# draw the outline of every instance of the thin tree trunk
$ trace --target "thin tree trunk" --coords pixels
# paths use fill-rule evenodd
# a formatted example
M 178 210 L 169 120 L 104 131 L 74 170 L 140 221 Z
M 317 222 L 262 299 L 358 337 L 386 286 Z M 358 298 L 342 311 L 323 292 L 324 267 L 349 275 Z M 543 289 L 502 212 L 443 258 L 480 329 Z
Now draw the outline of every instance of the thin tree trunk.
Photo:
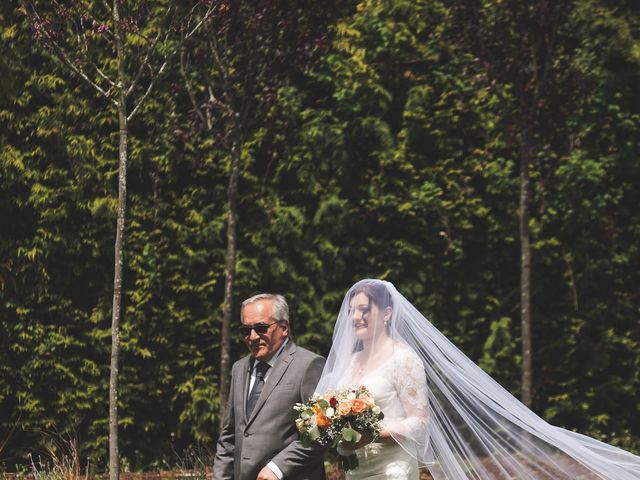
M 120 345 L 119 328 L 121 315 L 123 258 L 124 232 L 126 212 L 126 176 L 128 129 L 124 113 L 119 111 L 120 124 L 119 137 L 119 169 L 117 221 L 115 248 L 115 256 L 114 285 L 112 315 L 112 341 L 110 371 L 109 398 L 109 476 L 110 480 L 119 480 L 118 430 L 118 381 Z M 123 106 L 118 110 L 124 110 Z
M 115 259 L 113 303 L 112 310 L 112 343 L 110 367 L 109 402 L 109 480 L 119 480 L 118 425 L 118 382 L 120 343 L 119 330 L 122 299 L 123 253 L 125 230 L 126 208 L 126 187 L 128 135 L 128 129 L 124 83 L 125 78 L 124 65 L 124 48 L 118 6 L 118 0 L 113 0 L 113 15 L 118 65 L 118 78 L 119 96 L 117 104 L 119 123 L 118 204 L 115 249 L 114 255 Z
M 76 52 L 68 51 L 63 42 L 58 42 L 56 28 L 46 28 L 42 30 L 46 43 L 53 47 L 59 60 L 69 69 L 97 91 L 116 107 L 119 121 L 118 196 L 116 235 L 114 250 L 114 282 L 111 331 L 112 335 L 109 388 L 109 480 L 119 480 L 118 428 L 118 381 L 120 344 L 119 327 L 121 320 L 123 261 L 126 215 L 128 144 L 128 122 L 138 111 L 155 86 L 157 80 L 166 68 L 170 59 L 178 50 L 183 42 L 195 34 L 215 11 L 215 5 L 210 4 L 205 13 L 194 26 L 190 26 L 196 12 L 195 6 L 184 25 L 188 31 L 182 38 L 175 50 L 165 55 L 159 68 L 154 69 L 150 60 L 157 47 L 168 40 L 168 30 L 161 29 L 153 39 L 148 39 L 147 51 L 137 48 L 138 54 L 135 58 L 141 61 L 137 72 L 128 78 L 126 74 L 126 57 L 125 53 L 126 33 L 121 22 L 119 7 L 123 0 L 113 0 L 110 7 L 108 0 L 104 0 L 103 4 L 111 13 L 116 51 L 117 75 L 115 79 L 111 79 L 89 60 L 89 43 L 86 37 L 77 39 L 78 46 L 81 50 L 80 62 L 75 62 Z M 152 78 L 137 103 L 132 104 L 131 114 L 127 114 L 127 99 L 134 90 L 142 76 L 147 71 L 151 72 Z M 28 1 L 33 12 L 32 22 L 41 22 L 38 9 Z M 172 16 L 173 10 L 167 10 L 165 20 Z M 82 61 L 91 66 L 88 71 L 82 66 Z M 92 79 L 90 73 L 97 69 L 96 79 Z M 110 88 L 103 88 L 106 82 Z
M 239 135 L 236 134 L 231 151 L 231 168 L 227 193 L 228 209 L 227 234 L 227 245 L 225 275 L 225 286 L 221 332 L 220 387 L 220 421 L 222 425 L 226 403 L 229 392 L 231 358 L 230 351 L 230 335 L 232 318 L 233 296 L 233 291 L 236 269 L 237 243 L 237 199 L 241 149 Z
M 528 125 L 522 124 L 519 137 L 520 147 L 520 195 L 519 216 L 521 255 L 520 300 L 522 347 L 521 401 L 527 406 L 531 406 L 532 400 L 532 351 L 531 328 L 531 307 L 530 303 L 531 287 L 530 283 L 531 269 L 530 228 L 529 226 L 530 216 L 529 206 L 530 196 L 530 177 L 529 168 L 531 160 L 531 144 L 530 133 Z
M 112 342 L 110 368 L 109 401 L 109 480 L 119 480 L 118 431 L 118 381 L 120 344 L 119 329 L 121 314 L 122 284 L 124 230 L 126 210 L 126 175 L 127 153 L 127 140 L 128 132 L 125 118 L 124 125 L 121 119 L 119 146 L 119 185 L 116 238 L 115 245 L 115 258 L 114 285 L 112 315 Z M 124 117 L 120 112 L 118 117 Z

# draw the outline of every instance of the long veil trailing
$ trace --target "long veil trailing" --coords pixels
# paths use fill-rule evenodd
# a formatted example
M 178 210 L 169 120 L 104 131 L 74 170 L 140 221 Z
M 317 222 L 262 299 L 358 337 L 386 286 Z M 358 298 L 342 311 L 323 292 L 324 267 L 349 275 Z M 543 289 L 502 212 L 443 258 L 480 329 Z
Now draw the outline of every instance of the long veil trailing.
M 419 379 L 426 387 L 425 405 L 420 409 L 426 417 L 417 422 L 390 422 L 385 427 L 403 448 L 427 467 L 436 480 L 499 479 L 574 480 L 583 479 L 640 480 L 640 457 L 589 437 L 548 424 L 497 383 L 455 346 L 436 328 L 389 282 L 367 279 L 356 283 L 345 296 L 334 330 L 332 347 L 322 376 L 316 391 L 320 393 L 347 386 L 366 377 L 354 375 L 365 367 L 371 373 L 388 363 L 391 354 L 388 348 L 373 348 L 364 358 L 362 335 L 356 331 L 365 327 L 371 331 L 384 328 L 385 339 L 394 351 L 407 351 L 416 361 L 404 370 L 395 369 L 393 383 L 406 383 L 407 378 Z M 353 303 L 354 294 L 366 287 L 375 287 L 377 298 L 369 295 L 374 304 L 390 313 L 389 317 L 379 326 Z M 400 405 L 405 405 L 406 393 L 398 399 Z M 410 388 L 408 397 L 415 396 L 416 388 Z

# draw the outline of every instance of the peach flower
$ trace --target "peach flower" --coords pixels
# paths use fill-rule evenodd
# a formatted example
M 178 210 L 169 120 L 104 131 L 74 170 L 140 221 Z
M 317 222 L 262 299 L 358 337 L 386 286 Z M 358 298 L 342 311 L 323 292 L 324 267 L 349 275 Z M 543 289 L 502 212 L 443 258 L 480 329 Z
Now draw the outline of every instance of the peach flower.
M 349 402 L 342 402 L 340 403 L 339 403 L 336 410 L 339 415 L 344 416 L 349 415 L 351 412 L 351 403 Z
M 358 414 L 363 412 L 370 408 L 370 405 L 368 401 L 361 399 L 353 399 L 352 402 L 351 408 L 353 412 L 353 413 Z

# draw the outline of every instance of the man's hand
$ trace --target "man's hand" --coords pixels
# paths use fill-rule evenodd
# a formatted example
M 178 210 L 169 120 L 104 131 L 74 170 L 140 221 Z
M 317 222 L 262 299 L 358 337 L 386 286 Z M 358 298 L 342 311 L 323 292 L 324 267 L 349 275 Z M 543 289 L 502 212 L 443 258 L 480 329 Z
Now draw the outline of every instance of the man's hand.
M 275 474 L 269 467 L 266 466 L 262 468 L 257 477 L 257 480 L 279 480 L 277 476 Z

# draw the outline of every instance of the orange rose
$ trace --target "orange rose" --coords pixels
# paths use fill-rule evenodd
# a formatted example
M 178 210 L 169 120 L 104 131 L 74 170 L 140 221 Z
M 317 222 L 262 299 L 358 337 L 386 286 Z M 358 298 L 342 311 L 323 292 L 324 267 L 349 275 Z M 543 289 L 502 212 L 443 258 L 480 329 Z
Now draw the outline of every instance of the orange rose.
M 353 413 L 357 414 L 361 413 L 365 411 L 369 408 L 369 404 L 367 401 L 360 399 L 354 399 L 351 403 L 351 408 L 353 412 Z
M 339 403 L 336 410 L 339 415 L 344 416 L 349 415 L 351 412 L 351 403 L 347 401 L 344 401 Z
M 328 428 L 331 424 L 331 420 L 327 417 L 325 416 L 320 407 L 316 404 L 312 406 L 316 417 L 316 423 L 319 427 L 324 429 Z

